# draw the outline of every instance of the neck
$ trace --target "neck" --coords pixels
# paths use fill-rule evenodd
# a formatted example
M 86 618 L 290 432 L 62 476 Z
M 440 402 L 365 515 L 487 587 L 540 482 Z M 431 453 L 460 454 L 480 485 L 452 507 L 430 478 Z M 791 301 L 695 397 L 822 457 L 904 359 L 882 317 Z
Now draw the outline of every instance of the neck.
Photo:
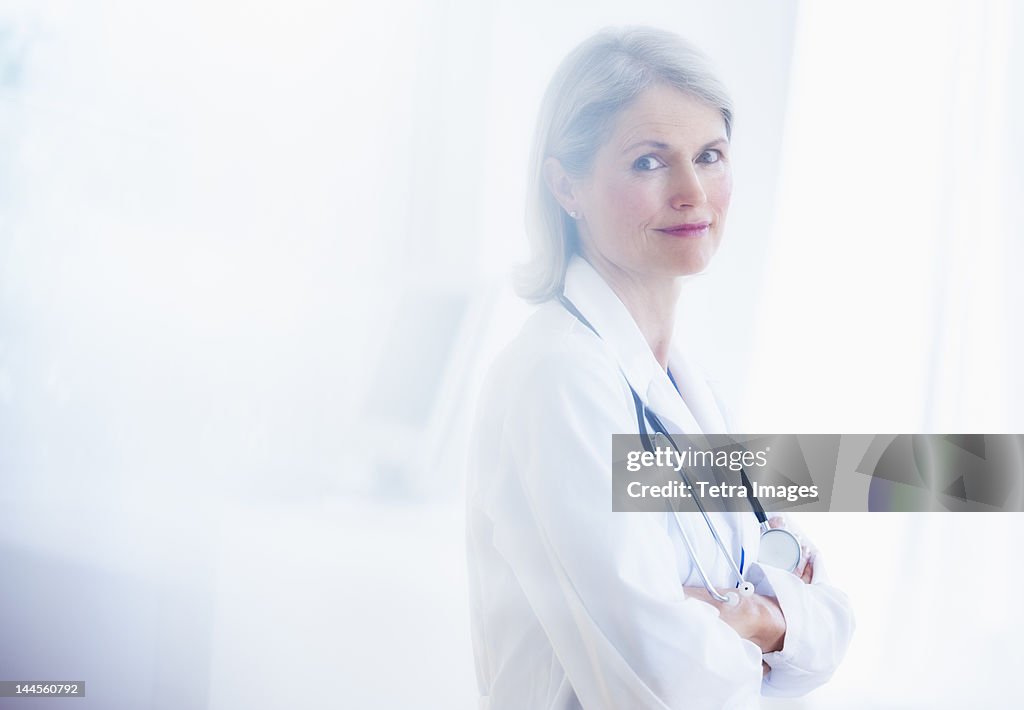
M 596 254 L 584 253 L 584 257 L 603 278 L 621 300 L 636 323 L 661 367 L 668 370 L 668 356 L 672 339 L 676 308 L 679 292 L 679 280 L 673 276 L 663 278 L 637 274 L 623 269 Z

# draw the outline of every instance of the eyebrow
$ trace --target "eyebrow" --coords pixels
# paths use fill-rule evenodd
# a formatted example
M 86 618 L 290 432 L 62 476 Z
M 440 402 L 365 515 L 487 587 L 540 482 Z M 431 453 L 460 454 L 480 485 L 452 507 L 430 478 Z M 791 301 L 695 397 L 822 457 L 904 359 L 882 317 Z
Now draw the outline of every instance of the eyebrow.
M 632 144 L 623 150 L 623 153 L 628 153 L 641 146 L 650 146 L 660 150 L 666 150 L 671 148 L 671 146 L 663 142 L 647 139 Z M 709 142 L 702 146 L 701 150 L 705 150 L 716 146 L 720 144 L 728 144 L 729 140 L 725 137 L 720 137 Z

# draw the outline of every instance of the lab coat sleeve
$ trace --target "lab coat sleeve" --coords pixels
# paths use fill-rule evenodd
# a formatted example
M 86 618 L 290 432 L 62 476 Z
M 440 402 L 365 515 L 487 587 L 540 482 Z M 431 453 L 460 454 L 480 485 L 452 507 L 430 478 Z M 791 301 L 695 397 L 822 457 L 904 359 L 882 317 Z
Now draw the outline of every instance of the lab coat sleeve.
M 501 491 L 502 500 L 492 508 L 494 545 L 513 570 L 584 709 L 744 708 L 757 706 L 762 681 L 761 650 L 724 623 L 711 605 L 684 596 L 664 513 L 611 512 L 611 434 L 635 432 L 632 399 L 616 366 L 590 349 L 557 353 L 531 368 L 505 418 L 497 464 L 510 484 Z
M 853 611 L 845 594 L 830 584 L 823 560 L 820 555 L 816 555 L 813 581 L 809 585 L 791 572 L 768 566 L 754 565 L 747 579 L 755 584 L 757 592 L 776 597 L 786 620 L 786 634 L 783 647 L 779 652 L 764 654 L 764 660 L 772 668 L 764 680 L 763 695 L 782 696 L 797 696 L 806 694 L 829 680 L 842 660 L 851 641 L 855 626 Z

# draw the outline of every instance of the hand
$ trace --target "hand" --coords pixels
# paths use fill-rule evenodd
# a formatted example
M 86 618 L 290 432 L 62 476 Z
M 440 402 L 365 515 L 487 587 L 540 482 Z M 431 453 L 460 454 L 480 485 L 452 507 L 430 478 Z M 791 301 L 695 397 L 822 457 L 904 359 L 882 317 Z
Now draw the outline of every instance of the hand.
M 741 637 L 754 643 L 765 653 L 782 650 L 785 638 L 786 622 L 776 598 L 757 594 L 741 599 L 738 605 L 730 606 L 714 599 L 704 587 L 684 587 L 685 596 L 710 604 L 718 609 L 721 620 L 731 626 Z M 733 590 L 718 590 L 721 595 Z

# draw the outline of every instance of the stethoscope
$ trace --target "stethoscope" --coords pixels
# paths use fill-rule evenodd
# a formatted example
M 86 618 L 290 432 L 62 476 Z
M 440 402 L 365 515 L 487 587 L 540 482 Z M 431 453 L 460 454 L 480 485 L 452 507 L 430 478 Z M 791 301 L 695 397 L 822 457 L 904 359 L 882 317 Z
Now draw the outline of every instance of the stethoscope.
M 792 572 L 797 569 L 801 556 L 801 545 L 796 536 L 788 530 L 770 527 L 767 516 L 759 500 L 753 493 L 753 487 L 745 471 L 741 469 L 741 478 L 750 505 L 760 525 L 760 546 L 758 562 Z M 736 592 L 720 593 L 714 588 L 696 553 L 694 546 L 671 506 L 667 507 L 707 592 L 716 601 L 732 606 L 738 605 L 741 598 L 749 597 L 754 594 L 754 585 L 744 579 L 743 572 L 746 551 L 741 548 L 741 560 L 739 565 L 722 540 L 699 496 L 694 496 L 693 500 L 702 516 L 718 548 L 727 561 L 737 581 Z M 624 377 L 633 397 L 641 442 L 646 451 L 653 453 L 658 446 L 670 445 L 678 454 L 680 449 L 658 416 L 645 405 L 623 372 Z M 600 334 L 564 294 L 559 294 L 559 300 L 569 313 L 600 338 Z M 683 467 L 678 472 L 687 488 L 692 490 L 692 484 Z M 655 433 L 652 438 L 648 429 L 648 422 Z

